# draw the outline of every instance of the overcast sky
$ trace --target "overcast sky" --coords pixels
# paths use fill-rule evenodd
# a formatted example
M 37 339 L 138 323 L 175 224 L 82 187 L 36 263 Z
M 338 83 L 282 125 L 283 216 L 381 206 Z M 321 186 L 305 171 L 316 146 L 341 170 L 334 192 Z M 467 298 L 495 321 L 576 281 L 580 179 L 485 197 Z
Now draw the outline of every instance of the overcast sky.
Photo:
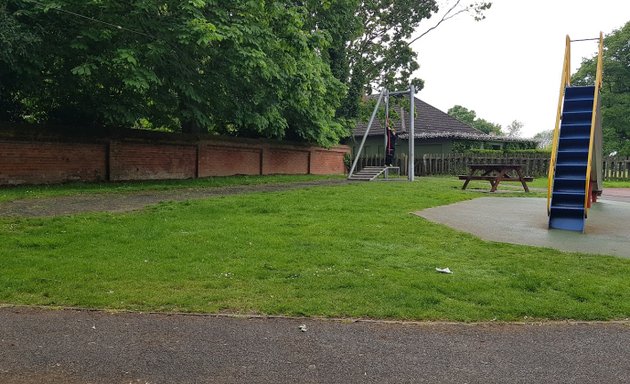
M 598 37 L 600 30 L 606 35 L 630 21 L 630 0 L 492 0 L 492 8 L 486 12 L 486 19 L 476 23 L 471 17 L 462 15 L 445 23 L 412 45 L 419 55 L 420 70 L 415 75 L 425 80 L 425 87 L 418 95 L 421 99 L 445 112 L 454 105 L 461 105 L 476 112 L 477 116 L 506 127 L 513 120 L 524 122 L 523 137 L 531 137 L 538 132 L 554 128 L 566 34 L 575 39 Z M 572 46 L 572 67 L 575 72 L 583 57 L 595 55 L 597 49 L 597 42 L 574 42 Z

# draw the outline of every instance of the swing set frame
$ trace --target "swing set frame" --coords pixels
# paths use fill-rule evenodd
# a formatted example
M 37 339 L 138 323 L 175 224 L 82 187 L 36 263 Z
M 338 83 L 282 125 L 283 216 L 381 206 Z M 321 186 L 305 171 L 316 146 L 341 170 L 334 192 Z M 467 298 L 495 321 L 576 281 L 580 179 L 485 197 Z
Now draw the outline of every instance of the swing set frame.
M 385 88 L 381 90 L 375 107 L 372 114 L 358 150 L 355 156 L 348 178 L 352 177 L 355 171 L 358 162 L 363 151 L 366 140 L 382 101 L 384 100 L 385 111 L 386 115 L 386 125 L 384 134 L 385 146 L 385 151 L 387 151 L 387 129 L 389 125 L 389 98 L 393 96 L 397 96 L 409 94 L 410 106 L 409 140 L 408 161 L 408 181 L 412 182 L 415 178 L 415 169 L 414 164 L 415 152 L 415 133 L 414 131 L 415 127 L 414 123 L 415 115 L 415 87 L 410 84 L 410 88 L 404 91 L 400 91 L 390 92 Z

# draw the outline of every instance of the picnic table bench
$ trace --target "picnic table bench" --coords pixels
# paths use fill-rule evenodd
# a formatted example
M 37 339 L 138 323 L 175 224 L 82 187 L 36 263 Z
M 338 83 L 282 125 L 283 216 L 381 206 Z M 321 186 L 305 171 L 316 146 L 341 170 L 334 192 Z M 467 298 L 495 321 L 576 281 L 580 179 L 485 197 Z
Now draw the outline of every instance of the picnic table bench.
M 465 190 L 471 180 L 482 180 L 489 181 L 491 185 L 491 189 L 490 192 L 496 192 L 500 182 L 506 181 L 513 182 L 520 182 L 526 192 L 530 192 L 527 183 L 533 181 L 533 177 L 525 176 L 523 175 L 522 166 L 513 164 L 472 164 L 468 166 L 470 170 L 467 175 L 459 175 L 459 180 L 465 180 L 464 184 L 462 188 Z

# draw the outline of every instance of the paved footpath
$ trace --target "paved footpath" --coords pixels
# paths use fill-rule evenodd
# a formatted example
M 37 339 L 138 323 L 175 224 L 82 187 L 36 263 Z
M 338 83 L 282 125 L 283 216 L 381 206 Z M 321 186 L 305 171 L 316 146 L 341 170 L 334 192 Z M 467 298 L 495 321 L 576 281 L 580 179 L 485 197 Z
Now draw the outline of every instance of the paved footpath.
M 87 311 L 31 309 L 0 307 L 0 383 L 630 383 L 630 322 L 610 323 L 474 324 L 356 322 L 306 319 L 216 317 L 212 316 L 120 313 Z

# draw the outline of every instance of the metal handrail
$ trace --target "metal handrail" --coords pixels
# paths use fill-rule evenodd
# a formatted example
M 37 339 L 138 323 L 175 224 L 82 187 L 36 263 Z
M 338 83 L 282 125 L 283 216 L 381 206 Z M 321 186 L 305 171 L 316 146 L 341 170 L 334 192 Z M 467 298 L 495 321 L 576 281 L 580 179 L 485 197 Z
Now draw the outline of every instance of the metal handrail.
M 584 204 L 585 210 L 585 216 L 588 212 L 589 204 L 590 198 L 591 200 L 590 182 L 592 166 L 591 162 L 593 157 L 594 141 L 595 130 L 597 125 L 597 121 L 599 110 L 598 106 L 599 102 L 600 91 L 602 83 L 603 73 L 603 33 L 600 31 L 597 67 L 594 95 L 591 126 L 589 150 L 588 155 L 586 175 L 585 196 L 585 200 Z
M 567 34 L 566 39 L 564 61 L 562 70 L 560 90 L 559 99 L 557 109 L 557 116 L 553 135 L 551 157 L 549 166 L 548 179 L 547 204 L 547 211 L 550 216 L 551 195 L 552 195 L 553 182 L 555 174 L 555 166 L 557 158 L 558 143 L 559 137 L 560 122 L 562 115 L 562 108 L 566 87 L 570 85 L 570 71 L 571 49 L 571 39 Z

